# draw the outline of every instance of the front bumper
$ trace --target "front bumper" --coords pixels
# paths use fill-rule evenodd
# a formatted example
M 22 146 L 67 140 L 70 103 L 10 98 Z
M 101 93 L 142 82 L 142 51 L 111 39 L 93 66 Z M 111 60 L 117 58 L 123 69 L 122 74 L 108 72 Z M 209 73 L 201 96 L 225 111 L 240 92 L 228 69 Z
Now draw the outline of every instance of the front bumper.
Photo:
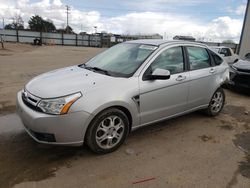
M 17 93 L 17 112 L 23 123 L 25 129 L 30 136 L 36 141 L 40 143 L 60 145 L 70 145 L 75 146 L 83 144 L 84 136 L 88 125 L 92 119 L 92 115 L 88 113 L 83 111 L 75 112 L 63 115 L 51 115 L 36 111 L 32 109 L 25 104 L 22 99 L 21 92 Z
M 250 89 L 250 73 L 246 72 L 237 71 L 235 70 L 231 70 L 230 73 L 230 80 L 228 84 L 233 86 L 245 89 Z

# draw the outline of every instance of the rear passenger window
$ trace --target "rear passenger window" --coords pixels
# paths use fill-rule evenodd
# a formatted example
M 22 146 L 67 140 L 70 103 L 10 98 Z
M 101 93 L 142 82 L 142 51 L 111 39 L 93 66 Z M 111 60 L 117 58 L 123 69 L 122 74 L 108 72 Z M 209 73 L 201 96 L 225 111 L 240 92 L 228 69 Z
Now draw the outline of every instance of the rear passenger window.
M 215 65 L 220 65 L 223 61 L 223 59 L 217 55 L 217 54 L 212 51 L 210 51 L 210 55 L 211 54 L 214 61 Z
M 184 61 L 183 56 L 182 47 L 175 47 L 167 49 L 160 54 L 154 61 L 151 65 L 150 68 L 151 66 L 152 73 L 155 69 L 159 68 L 167 70 L 169 70 L 171 74 L 174 74 L 179 73 L 184 71 Z
M 210 58 L 208 53 L 206 49 L 205 48 L 195 47 L 187 47 L 188 54 L 190 66 L 190 70 L 194 70 L 206 68 L 211 66 Z

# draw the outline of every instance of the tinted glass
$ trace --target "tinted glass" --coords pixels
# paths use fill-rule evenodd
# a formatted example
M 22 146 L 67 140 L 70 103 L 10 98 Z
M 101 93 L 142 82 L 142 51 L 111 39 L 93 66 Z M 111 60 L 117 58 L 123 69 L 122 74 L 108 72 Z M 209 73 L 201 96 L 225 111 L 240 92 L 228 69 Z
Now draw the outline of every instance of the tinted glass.
M 193 70 L 205 68 L 210 67 L 211 63 L 210 62 L 209 54 L 208 54 L 206 49 L 205 48 L 195 47 L 187 47 L 188 54 L 190 66 L 190 69 Z
M 229 49 L 227 48 L 222 48 L 220 52 L 220 54 L 224 54 L 226 56 L 231 56 L 231 53 Z
M 103 70 L 108 71 L 109 75 L 128 77 L 132 75 L 152 52 L 158 48 L 156 46 L 139 44 L 126 43 L 122 43 L 111 48 L 96 56 L 86 63 L 85 62 L 86 67 L 96 67 Z
M 221 49 L 217 48 L 211 48 L 212 50 L 218 53 L 219 53 L 219 50 Z
M 212 51 L 210 51 L 211 54 L 213 58 L 215 65 L 220 65 L 223 61 L 223 59 L 217 55 L 217 54 Z
M 246 60 L 247 59 L 250 59 L 250 53 L 249 53 L 245 55 Z
M 162 52 L 155 60 L 151 65 L 152 72 L 157 68 L 166 69 L 164 70 L 169 70 L 171 74 L 179 73 L 184 71 L 184 64 L 182 48 L 180 47 L 173 47 Z

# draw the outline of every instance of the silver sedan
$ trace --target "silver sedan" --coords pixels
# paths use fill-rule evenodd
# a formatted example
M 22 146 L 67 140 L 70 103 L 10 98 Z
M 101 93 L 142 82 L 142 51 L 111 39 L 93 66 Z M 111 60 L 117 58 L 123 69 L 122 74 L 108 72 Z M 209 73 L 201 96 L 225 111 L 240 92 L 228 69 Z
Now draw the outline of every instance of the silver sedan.
M 106 153 L 114 151 L 124 142 L 130 131 L 143 126 L 178 116 L 198 110 L 204 110 L 208 115 L 213 116 L 219 114 L 223 107 L 225 98 L 221 85 L 229 79 L 229 69 L 227 63 L 216 53 L 210 50 L 203 44 L 179 41 L 149 40 L 138 40 L 122 43 L 110 48 L 83 64 L 55 70 L 36 77 L 26 84 L 23 90 L 17 94 L 17 110 L 27 132 L 33 139 L 40 143 L 64 145 L 81 145 L 85 142 L 95 153 Z

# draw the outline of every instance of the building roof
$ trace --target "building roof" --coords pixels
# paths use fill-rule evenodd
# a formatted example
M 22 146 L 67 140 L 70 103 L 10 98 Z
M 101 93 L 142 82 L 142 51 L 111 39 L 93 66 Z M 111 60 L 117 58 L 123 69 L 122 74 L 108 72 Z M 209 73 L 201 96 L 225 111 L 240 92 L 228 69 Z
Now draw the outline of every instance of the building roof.
M 177 36 L 173 37 L 173 39 L 186 40 L 190 40 L 194 41 L 197 40 L 193 37 L 191 36 L 187 36 L 175 35 Z

